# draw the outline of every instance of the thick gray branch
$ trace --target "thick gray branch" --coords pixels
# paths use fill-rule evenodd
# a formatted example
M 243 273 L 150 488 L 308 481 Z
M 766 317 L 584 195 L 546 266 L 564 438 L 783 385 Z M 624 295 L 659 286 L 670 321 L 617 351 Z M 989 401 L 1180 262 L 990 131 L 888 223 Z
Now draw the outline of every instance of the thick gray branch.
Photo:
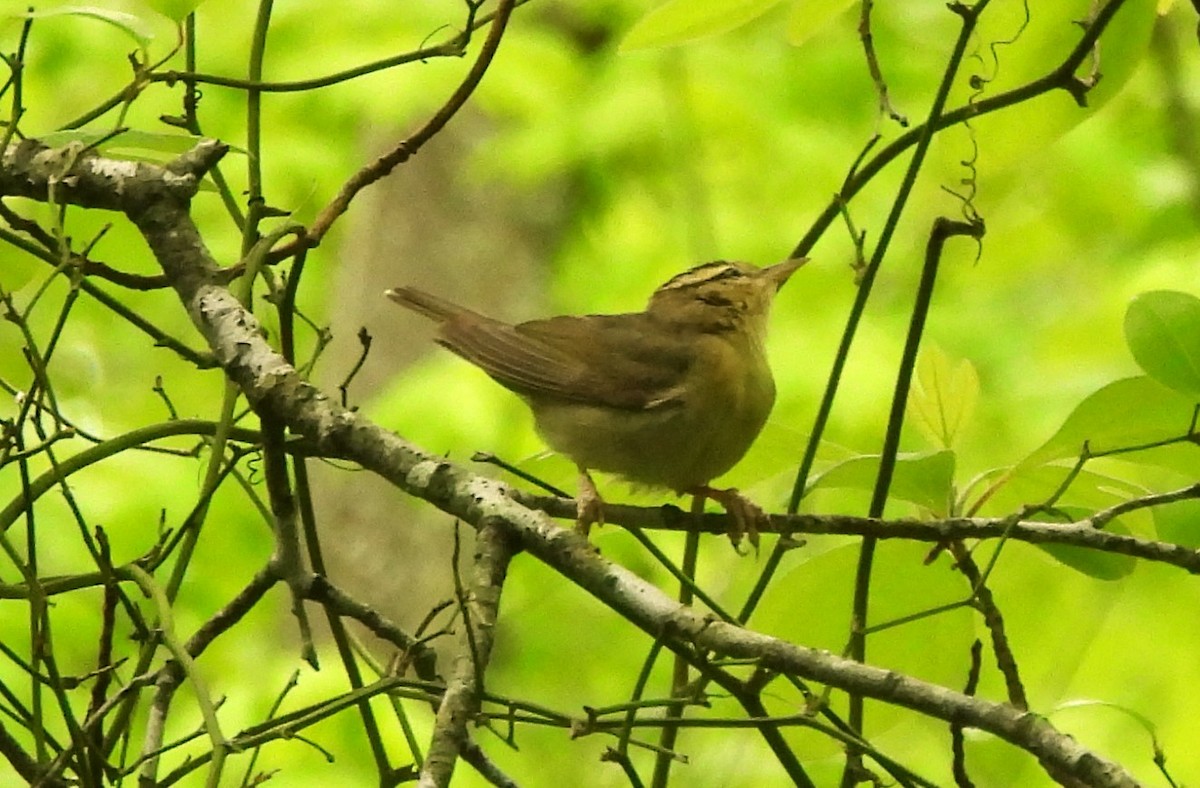
M 223 156 L 229 146 L 214 140 L 206 140 L 165 167 L 142 162 L 105 158 L 77 143 L 51 149 L 33 138 L 10 143 L 0 155 L 0 196 L 21 196 L 48 203 L 52 190 L 55 203 L 132 213 L 164 201 L 185 204 L 196 192 L 203 174 Z

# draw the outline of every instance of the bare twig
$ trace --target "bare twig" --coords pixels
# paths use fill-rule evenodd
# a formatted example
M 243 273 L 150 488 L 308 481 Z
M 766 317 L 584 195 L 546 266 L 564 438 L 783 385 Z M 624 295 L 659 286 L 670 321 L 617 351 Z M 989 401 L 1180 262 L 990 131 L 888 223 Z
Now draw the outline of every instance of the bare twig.
M 957 788 L 974 788 L 974 784 L 971 780 L 966 768 L 965 740 L 962 726 L 951 723 L 951 729 L 953 760 L 952 765 L 952 771 Z M 965 695 L 974 696 L 977 688 L 981 672 L 982 662 L 981 658 L 982 650 L 982 642 L 975 639 L 970 650 L 970 661 L 967 679 L 963 691 Z
M 1200 497 L 1200 482 L 1169 492 L 1152 494 L 1122 502 L 1106 509 L 1096 513 L 1082 521 L 1094 528 L 1099 529 L 1103 528 L 1116 518 L 1125 514 L 1142 509 L 1193 499 Z
M 950 549 L 955 558 L 956 565 L 970 584 L 975 605 L 982 615 L 991 637 L 993 651 L 999 669 L 1004 677 L 1009 703 L 1018 709 L 1024 710 L 1029 708 L 1027 697 L 1019 672 L 1018 665 L 1006 632 L 1003 616 L 986 582 L 986 577 L 982 575 L 970 552 L 960 540 L 950 541 Z
M 651 781 L 652 788 L 666 788 L 672 763 L 676 758 L 675 751 L 679 728 L 675 723 L 682 719 L 689 693 L 688 663 L 682 655 L 676 654 L 672 666 L 671 696 L 680 700 L 668 706 L 665 712 L 665 717 L 658 744 L 660 749 L 655 760 L 655 766 Z M 695 577 L 700 535 L 698 531 L 690 530 L 685 537 L 684 551 L 680 566 L 682 578 L 678 597 L 680 604 L 690 606 L 694 598 Z M 698 518 L 704 511 L 704 497 L 692 496 L 691 518 Z
M 499 46 L 509 17 L 514 7 L 514 0 L 500 0 L 488 35 L 474 64 L 456 91 L 425 125 L 370 164 L 363 168 L 349 179 L 334 198 L 320 213 L 308 232 L 305 240 L 308 246 L 317 246 L 333 224 L 346 210 L 359 191 L 388 174 L 397 166 L 406 161 L 445 126 L 462 107 L 480 82 Z
M 292 613 L 298 624 L 301 642 L 301 655 L 315 670 L 319 668 L 310 626 L 303 602 L 307 594 L 306 589 L 311 576 L 303 565 L 297 510 L 287 472 L 287 462 L 284 447 L 284 427 L 268 414 L 262 414 L 264 473 L 269 494 L 275 539 L 275 546 L 270 562 L 272 573 L 287 584 L 292 600 Z
M 361 349 L 361 353 L 343 381 L 338 387 L 341 397 L 341 403 L 343 407 L 349 407 L 349 386 L 364 364 L 370 351 L 372 341 L 372 337 L 365 327 L 361 327 L 357 335 Z
M 759 528 L 762 533 L 871 536 L 880 539 L 911 539 L 926 542 L 944 542 L 954 539 L 1013 539 L 1033 544 L 1062 544 L 1113 553 L 1173 565 L 1194 574 L 1200 574 L 1200 550 L 1178 544 L 1100 530 L 1092 526 L 1088 519 L 1070 523 L 978 517 L 955 517 L 932 520 L 905 518 L 890 519 L 830 514 L 799 514 L 795 515 L 771 515 L 769 523 Z M 718 513 L 706 513 L 697 525 L 690 525 L 686 514 L 674 506 L 640 507 L 606 503 L 605 514 L 606 523 L 621 526 L 676 531 L 698 528 L 704 533 L 721 534 L 727 530 L 727 518 Z M 575 510 L 571 499 L 539 496 L 514 490 L 511 495 L 523 504 L 564 520 L 573 519 Z
M 874 4 L 872 0 L 862 0 L 858 31 L 863 47 L 870 75 L 875 86 L 878 97 L 880 114 L 889 117 L 896 122 L 903 128 L 907 128 L 909 124 L 907 118 L 893 107 L 874 45 L 874 37 L 871 30 L 871 12 Z

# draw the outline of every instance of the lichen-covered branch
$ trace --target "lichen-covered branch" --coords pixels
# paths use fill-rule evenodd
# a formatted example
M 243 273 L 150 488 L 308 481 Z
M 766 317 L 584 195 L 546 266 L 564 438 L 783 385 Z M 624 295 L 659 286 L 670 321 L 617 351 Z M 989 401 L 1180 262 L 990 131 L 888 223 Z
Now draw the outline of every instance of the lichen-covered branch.
M 486 520 L 478 526 L 470 584 L 465 599 L 460 600 L 463 609 L 458 650 L 455 656 L 453 671 L 438 709 L 432 741 L 418 781 L 419 788 L 438 788 L 449 785 L 455 764 L 468 742 L 468 724 L 477 716 L 484 687 L 483 679 L 493 647 L 503 585 L 515 546 L 502 523 Z

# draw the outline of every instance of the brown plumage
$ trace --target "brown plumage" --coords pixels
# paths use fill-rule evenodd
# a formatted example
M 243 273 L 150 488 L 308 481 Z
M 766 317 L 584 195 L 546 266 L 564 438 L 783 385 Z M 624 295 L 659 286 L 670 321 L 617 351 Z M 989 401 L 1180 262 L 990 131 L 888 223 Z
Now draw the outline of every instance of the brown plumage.
M 481 369 L 524 399 L 532 410 L 539 433 L 553 449 L 573 459 L 581 472 L 580 526 L 602 520 L 601 502 L 588 473 L 589 468 L 618 474 L 636 483 L 708 496 L 722 503 L 750 531 L 761 511 L 733 491 L 715 490 L 707 485 L 739 461 L 761 429 L 773 405 L 775 390 L 763 347 L 769 310 L 774 294 L 805 260 L 796 259 L 763 269 L 739 262 L 709 262 L 676 276 L 655 291 L 645 312 L 611 315 L 562 316 L 509 325 L 411 287 L 387 290 L 388 298 L 439 323 L 437 342 Z

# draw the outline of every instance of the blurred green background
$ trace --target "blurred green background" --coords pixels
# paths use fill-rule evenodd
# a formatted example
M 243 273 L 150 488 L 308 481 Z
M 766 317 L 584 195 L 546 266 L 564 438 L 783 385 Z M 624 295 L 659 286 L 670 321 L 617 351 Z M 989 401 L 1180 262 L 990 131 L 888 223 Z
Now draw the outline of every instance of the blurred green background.
M 409 164 L 368 190 L 309 260 L 299 306 L 334 336 L 313 375 L 332 392 L 360 354 L 355 332 L 366 325 L 376 342 L 350 393 L 352 404 L 421 446 L 459 461 L 488 450 L 573 491 L 569 464 L 544 456 L 524 406 L 480 373 L 428 343 L 429 330 L 385 303 L 384 288 L 413 282 L 504 318 L 640 309 L 653 288 L 690 264 L 723 257 L 765 264 L 784 258 L 835 194 L 873 132 L 893 140 L 902 130 L 880 117 L 856 32 L 858 5 L 778 2 L 744 25 L 677 46 L 621 49 L 622 39 L 650 7 L 634 1 L 533 2 L 517 9 L 496 59 L 467 110 Z M 1079 400 L 1107 382 L 1139 373 L 1121 338 L 1124 304 L 1146 289 L 1200 290 L 1196 261 L 1200 174 L 1195 117 L 1200 91 L 1194 12 L 1138 0 L 1122 10 L 1100 49 L 1101 82 L 1085 111 L 1059 91 L 938 136 L 883 267 L 826 434 L 821 463 L 878 451 L 929 226 L 936 216 L 960 216 L 965 160 L 977 155 L 974 208 L 988 223 L 982 248 L 956 239 L 944 259 L 926 339 L 978 372 L 979 398 L 956 446 L 955 482 L 1017 462 L 1047 440 Z M 1130 715 L 1104 705 L 1050 710 L 1081 698 L 1113 703 L 1153 720 L 1176 781 L 1200 781 L 1193 708 L 1200 702 L 1195 583 L 1180 571 L 1144 565 L 1111 582 L 1076 572 L 1025 545 L 1008 545 L 992 581 L 1035 710 L 1156 786 L 1150 738 Z M 351 172 L 415 128 L 444 101 L 468 67 L 468 59 L 433 59 L 311 91 L 264 95 L 263 166 L 267 201 L 307 224 Z M 519 556 L 509 577 L 489 689 L 572 713 L 626 699 L 650 642 L 534 560 Z M 780 395 L 769 427 L 730 479 L 770 510 L 782 511 L 855 289 L 851 233 L 835 221 L 776 303 L 770 349 Z M 450 522 L 360 473 L 321 467 L 317 492 L 334 578 L 411 629 L 450 588 Z M 181 416 L 218 417 L 221 375 L 196 372 L 87 298 L 81 299 L 53 366 L 62 410 L 91 431 L 110 436 L 167 417 L 151 386 L 159 375 Z M 463 24 L 460 2 L 277 3 L 264 67 L 267 80 L 311 78 L 442 40 Z M 64 16 L 37 20 L 27 53 L 23 132 L 31 137 L 54 131 L 128 83 L 130 36 L 95 19 Z M 116 561 L 131 560 L 153 544 L 160 516 L 176 525 L 192 506 L 202 477 L 197 463 L 129 453 L 77 476 L 73 485 L 89 516 L 109 531 Z M 752 626 L 802 643 L 839 651 L 846 641 L 855 541 L 818 538 L 789 556 Z M 218 642 L 199 663 L 222 707 L 227 733 L 258 721 L 299 663 L 284 592 L 276 588 L 240 634 Z M 232 487 L 220 493 L 175 617 L 188 634 L 237 592 L 270 555 L 270 530 Z M 1022 4 L 997 2 L 969 55 L 950 106 L 966 101 L 965 73 L 987 77 L 986 97 L 1045 72 L 1065 54 L 1091 4 L 1079 1 L 1038 9 L 1015 44 L 989 47 L 1021 27 Z M 873 33 L 895 106 L 915 123 L 927 112 L 959 24 L 942 3 L 877 4 Z M 612 739 L 522 727 L 516 751 L 480 730 L 486 750 L 523 785 L 626 785 L 617 767 L 597 761 Z M 282 786 L 373 785 L 375 775 L 352 713 L 307 731 L 336 761 L 299 741 L 272 743 L 257 763 Z M 870 660 L 959 688 L 971 638 L 984 635 L 977 617 L 962 609 L 872 638 Z M 879 622 L 962 597 L 966 586 L 945 560 L 923 567 L 924 546 L 882 544 L 872 611 Z M 679 743 L 693 763 L 676 767 L 680 786 L 777 785 L 781 775 L 754 732 L 687 733 Z M 867 727 L 877 745 L 938 785 L 950 782 L 946 728 L 872 704 Z M 208 0 L 197 7 L 200 72 L 243 77 L 255 9 L 235 0 Z M 53 612 L 58 659 L 83 674 L 94 657 L 96 594 L 59 596 Z M 1047 784 L 1034 760 L 983 734 L 968 735 L 968 765 L 979 786 Z M 68 210 L 67 233 L 81 240 L 114 223 L 93 255 L 129 271 L 156 272 L 138 234 L 114 217 Z M 703 545 L 699 578 L 723 603 L 736 610 L 762 564 L 714 538 Z M 59 496 L 49 495 L 39 511 L 44 573 L 83 571 L 85 558 Z M 245 98 L 239 91 L 207 85 L 199 111 L 204 133 L 245 147 Z M 848 206 L 872 250 L 906 163 L 903 155 Z M 214 194 L 201 194 L 193 207 L 212 251 L 224 265 L 236 260 L 241 239 Z M 196 348 L 202 344 L 170 291 L 121 295 L 132 307 Z M 178 113 L 181 88 L 157 83 L 133 102 L 127 125 L 168 132 L 157 116 Z M 594 536 L 604 554 L 669 588 L 665 575 L 622 531 L 608 527 Z M 14 248 L 0 245 L 0 285 L 27 298 L 49 272 Z M 331 649 L 321 673 L 304 669 L 285 709 L 346 689 Z M 831 785 L 842 767 L 837 748 L 811 733 L 793 733 L 818 785 Z M 16 328 L 0 323 L 0 376 L 20 389 L 29 385 Z M 865 513 L 868 492 L 826 488 L 805 502 L 805 511 Z M 151 57 L 164 56 L 176 38 L 172 24 L 146 4 L 121 3 L 152 31 Z M 15 601 L 3 601 L 0 637 L 20 653 L 28 651 L 27 620 Z M 245 155 L 231 152 L 222 166 L 238 192 L 245 187 Z M 0 49 L 13 51 L 21 20 L 1 16 Z M 602 480 L 609 500 L 661 501 Z M 1040 495 L 999 497 L 984 513 L 1002 514 Z M 1000 699 L 1003 687 L 987 660 L 980 694 Z M 910 427 L 903 451 L 940 449 Z M 1111 464 L 1103 471 L 1152 485 L 1142 470 Z M 176 708 L 175 735 L 194 730 L 199 717 Z M 779 686 L 773 711 L 795 711 L 801 702 Z M 22 674 L 0 661 L 0 681 L 24 687 Z M 20 488 L 13 472 L 0 473 L 3 501 Z M 48 222 L 47 208 L 13 200 L 16 209 Z M 54 310 L 35 312 L 34 331 L 49 332 Z M 404 762 L 403 738 L 388 730 L 394 760 Z M 715 697 L 713 714 L 739 714 L 733 702 Z M 677 555 L 682 541 L 665 534 L 655 540 Z M 462 766 L 455 785 L 483 784 Z M 425 741 L 428 711 L 412 707 Z M 1200 544 L 1188 518 L 1176 531 Z

